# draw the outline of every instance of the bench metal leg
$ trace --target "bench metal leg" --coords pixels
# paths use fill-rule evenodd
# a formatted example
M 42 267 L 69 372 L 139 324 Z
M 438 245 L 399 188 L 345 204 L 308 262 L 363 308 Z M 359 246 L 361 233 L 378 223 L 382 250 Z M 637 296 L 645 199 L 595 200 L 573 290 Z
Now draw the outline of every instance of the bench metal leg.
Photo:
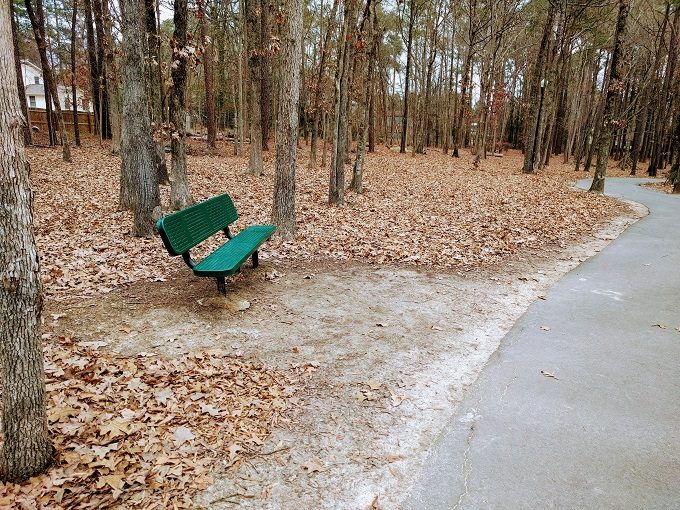
M 258 251 L 255 251 L 252 255 L 252 266 L 253 268 L 257 268 L 259 264 L 259 262 Z
M 226 295 L 226 288 L 225 277 L 217 277 L 216 279 L 217 283 L 217 287 L 219 292 L 224 295 Z

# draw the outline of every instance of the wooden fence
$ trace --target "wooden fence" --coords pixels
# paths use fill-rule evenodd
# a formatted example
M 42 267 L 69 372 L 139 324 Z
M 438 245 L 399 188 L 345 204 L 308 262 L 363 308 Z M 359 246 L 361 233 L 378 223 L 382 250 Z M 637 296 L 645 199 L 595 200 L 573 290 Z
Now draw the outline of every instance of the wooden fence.
M 47 115 L 45 109 L 38 109 L 30 108 L 29 111 L 30 122 L 33 129 L 45 134 L 47 133 Z M 95 134 L 95 123 L 94 114 L 89 112 L 78 112 L 77 120 L 81 134 Z M 66 130 L 73 133 L 74 129 L 74 116 L 72 111 L 62 111 Z

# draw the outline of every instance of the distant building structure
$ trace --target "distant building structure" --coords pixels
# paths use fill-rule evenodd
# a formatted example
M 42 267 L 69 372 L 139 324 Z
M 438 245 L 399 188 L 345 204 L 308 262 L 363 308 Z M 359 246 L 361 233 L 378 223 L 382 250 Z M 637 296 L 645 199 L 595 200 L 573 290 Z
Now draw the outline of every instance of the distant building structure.
M 26 99 L 29 109 L 46 110 L 46 102 L 43 77 L 42 71 L 40 67 L 27 60 L 22 60 L 21 65 L 25 91 Z M 61 85 L 57 86 L 60 105 L 62 110 L 72 111 L 72 105 L 71 88 Z M 91 101 L 85 96 L 81 90 L 76 90 L 78 112 L 86 112 L 93 113 Z

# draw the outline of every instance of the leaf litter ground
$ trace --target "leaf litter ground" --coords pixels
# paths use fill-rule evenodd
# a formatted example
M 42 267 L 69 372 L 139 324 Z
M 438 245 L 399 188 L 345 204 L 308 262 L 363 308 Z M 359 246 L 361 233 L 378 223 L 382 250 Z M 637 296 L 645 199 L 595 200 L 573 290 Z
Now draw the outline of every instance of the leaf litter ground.
M 36 224 L 48 300 L 45 331 L 51 429 L 59 451 L 58 463 L 48 474 L 24 485 L 3 487 L 0 497 L 29 508 L 38 504 L 66 508 L 106 506 L 179 507 L 195 504 L 218 508 L 239 504 L 259 508 L 397 506 L 429 445 L 514 318 L 561 274 L 606 241 L 599 237 L 571 252 L 573 242 L 598 231 L 626 208 L 616 201 L 571 190 L 565 184 L 575 173 L 565 166 L 555 165 L 550 175 L 522 176 L 517 155 L 483 162 L 481 171 L 472 171 L 470 156 L 457 160 L 436 153 L 414 158 L 383 149 L 369 156 L 365 195 L 348 194 L 345 208 L 329 208 L 325 203 L 326 171 L 306 169 L 304 147 L 299 167 L 297 243 L 268 242 L 261 269 L 239 275 L 230 285 L 230 301 L 215 300 L 212 282 L 191 278 L 189 270 L 167 256 L 158 240 L 131 239 L 129 214 L 115 211 L 119 160 L 96 147 L 76 151 L 73 166 L 60 163 L 58 150 L 35 149 L 30 152 L 36 197 Z M 202 199 L 227 190 L 233 197 L 242 216 L 238 226 L 267 221 L 271 200 L 271 162 L 266 177 L 242 177 L 247 159 L 226 155 L 222 154 L 190 156 L 190 179 L 195 198 Z
M 379 152 L 368 156 L 364 194 L 346 193 L 346 205 L 340 208 L 327 206 L 327 171 L 320 168 L 309 170 L 305 161 L 306 150 L 302 150 L 297 183 L 297 237 L 295 243 L 280 241 L 270 242 L 262 249 L 262 257 L 351 260 L 373 263 L 403 263 L 435 267 L 469 269 L 500 262 L 523 249 L 568 242 L 591 232 L 598 224 L 621 209 L 613 199 L 583 193 L 565 186 L 565 180 L 587 175 L 556 164 L 543 174 L 527 176 L 520 173 L 521 163 L 519 154 L 483 161 L 480 172 L 471 170 L 471 155 L 458 160 L 434 151 L 429 155 L 414 157 L 382 148 Z M 92 147 L 74 151 L 74 164 L 62 163 L 59 150 L 36 149 L 29 151 L 35 194 L 35 222 L 47 295 L 91 295 L 109 291 L 117 285 L 166 277 L 179 266 L 176 259 L 169 258 L 157 239 L 137 239 L 130 237 L 131 217 L 128 212 L 116 212 L 120 160 L 101 149 Z M 266 177 L 241 175 L 248 163 L 245 157 L 199 155 L 189 158 L 190 183 L 195 200 L 202 200 L 226 191 L 231 195 L 241 216 L 236 229 L 255 223 L 269 223 L 272 198 L 272 154 L 267 154 Z M 216 244 L 208 242 L 205 249 L 213 249 Z

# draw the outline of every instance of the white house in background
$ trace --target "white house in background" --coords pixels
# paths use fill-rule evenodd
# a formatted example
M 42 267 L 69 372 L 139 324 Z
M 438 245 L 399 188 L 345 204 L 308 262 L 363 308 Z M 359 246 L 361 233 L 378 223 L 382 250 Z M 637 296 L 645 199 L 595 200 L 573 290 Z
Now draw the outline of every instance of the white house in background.
M 46 105 L 44 85 L 42 71 L 40 67 L 27 60 L 22 60 L 21 65 L 27 103 L 30 109 L 46 109 Z M 72 111 L 71 88 L 62 85 L 58 85 L 58 93 L 61 109 Z M 84 96 L 82 90 L 76 89 L 77 99 L 78 111 L 83 112 L 93 112 L 91 102 Z

